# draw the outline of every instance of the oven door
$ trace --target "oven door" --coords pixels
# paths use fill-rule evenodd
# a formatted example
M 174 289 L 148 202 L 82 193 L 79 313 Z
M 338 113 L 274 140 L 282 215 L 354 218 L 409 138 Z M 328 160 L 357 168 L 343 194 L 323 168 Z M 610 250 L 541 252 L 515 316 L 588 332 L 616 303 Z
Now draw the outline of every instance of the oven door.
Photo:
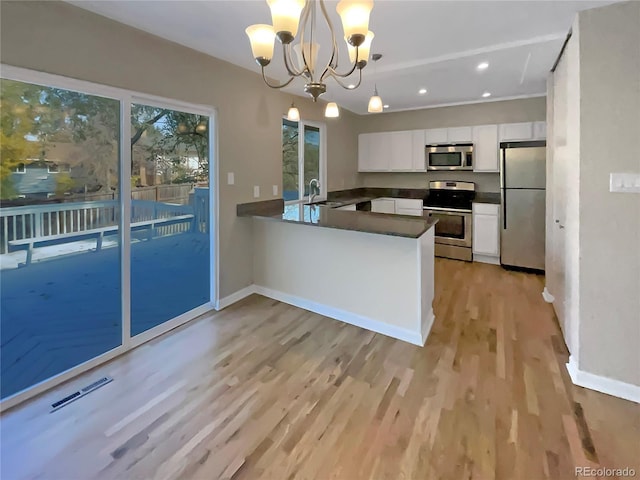
M 468 212 L 464 212 L 449 210 L 435 210 L 426 208 L 426 211 L 434 218 L 438 220 L 435 226 L 435 243 L 471 248 L 472 244 L 472 214 Z

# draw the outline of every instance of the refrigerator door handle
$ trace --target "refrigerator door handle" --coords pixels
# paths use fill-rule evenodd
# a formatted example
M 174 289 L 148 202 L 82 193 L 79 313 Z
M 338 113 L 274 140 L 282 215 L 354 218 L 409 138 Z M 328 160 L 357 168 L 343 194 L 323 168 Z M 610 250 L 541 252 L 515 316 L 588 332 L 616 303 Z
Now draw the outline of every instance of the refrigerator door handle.
M 502 207 L 503 227 L 506 231 L 507 225 L 507 216 L 506 201 L 507 193 L 506 189 L 502 188 L 501 190 L 502 196 L 501 201 Z

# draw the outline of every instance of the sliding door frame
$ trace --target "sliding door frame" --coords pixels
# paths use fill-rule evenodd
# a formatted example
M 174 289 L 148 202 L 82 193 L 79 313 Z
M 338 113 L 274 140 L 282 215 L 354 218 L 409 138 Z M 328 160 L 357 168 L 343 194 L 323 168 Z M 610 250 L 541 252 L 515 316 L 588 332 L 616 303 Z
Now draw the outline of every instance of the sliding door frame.
M 119 226 L 121 285 L 122 341 L 120 345 L 100 355 L 1 400 L 0 407 L 1 412 L 96 367 L 210 311 L 214 311 L 219 297 L 219 185 L 218 120 L 217 109 L 212 106 L 200 105 L 89 82 L 0 63 L 0 78 L 68 90 L 118 100 L 120 104 L 119 180 L 120 222 Z M 210 293 L 208 302 L 131 338 L 131 234 L 130 230 L 131 202 L 131 123 L 130 116 L 132 103 L 142 103 L 209 117 L 208 141 L 209 151 L 209 209 Z

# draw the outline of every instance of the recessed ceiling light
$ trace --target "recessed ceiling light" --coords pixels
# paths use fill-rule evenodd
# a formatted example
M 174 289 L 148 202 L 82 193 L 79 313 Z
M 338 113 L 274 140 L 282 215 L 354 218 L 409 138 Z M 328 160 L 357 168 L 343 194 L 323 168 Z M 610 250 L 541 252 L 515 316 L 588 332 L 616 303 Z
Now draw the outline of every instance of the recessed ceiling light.
M 418 93 L 421 95 L 423 95 L 427 93 L 427 89 L 425 88 L 421 88 Z
M 483 63 L 478 64 L 476 68 L 481 71 L 487 69 L 489 65 L 489 63 L 485 62 L 481 62 Z
M 388 106 L 390 105 L 386 104 L 382 106 L 384 107 L 383 108 L 387 109 L 390 107 Z
M 353 84 L 349 84 L 348 87 L 350 89 L 354 89 L 355 87 L 355 85 Z
M 483 98 L 486 98 L 491 96 L 491 93 L 489 92 L 484 92 L 482 95 Z

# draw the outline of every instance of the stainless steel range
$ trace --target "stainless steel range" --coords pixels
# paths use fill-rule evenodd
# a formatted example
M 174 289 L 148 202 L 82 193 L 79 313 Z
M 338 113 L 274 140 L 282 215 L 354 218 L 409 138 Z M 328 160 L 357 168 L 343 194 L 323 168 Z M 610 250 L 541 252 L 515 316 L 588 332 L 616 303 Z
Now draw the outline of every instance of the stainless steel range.
M 475 184 L 471 182 L 441 181 L 430 181 L 429 186 L 429 193 L 423 198 L 423 209 L 439 220 L 435 227 L 435 256 L 472 261 L 472 204 L 475 194 Z

